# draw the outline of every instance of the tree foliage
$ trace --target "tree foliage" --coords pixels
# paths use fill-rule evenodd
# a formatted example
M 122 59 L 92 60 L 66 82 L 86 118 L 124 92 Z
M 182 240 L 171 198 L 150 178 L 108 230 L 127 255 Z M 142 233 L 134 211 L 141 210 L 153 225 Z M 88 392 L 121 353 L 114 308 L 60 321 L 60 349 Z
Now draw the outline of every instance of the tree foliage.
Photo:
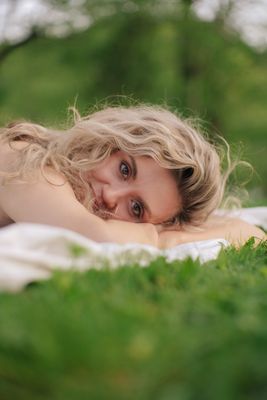
M 265 187 L 267 193 L 266 182 L 263 178 L 267 172 L 264 154 L 266 147 L 267 59 L 267 52 L 259 52 L 250 47 L 230 28 L 228 22 L 235 11 L 235 2 L 228 2 L 228 8 L 223 7 L 224 1 L 219 2 L 214 21 L 208 22 L 198 18 L 195 11 L 198 0 L 128 0 L 87 0 L 75 3 L 69 0 L 46 0 L 52 10 L 67 10 L 69 16 L 78 6 L 90 19 L 90 25 L 86 31 L 80 32 L 67 20 L 70 30 L 62 37 L 53 37 L 53 23 L 41 26 L 31 25 L 29 36 L 18 42 L 2 44 L 0 51 L 4 52 L 0 72 L 0 103 L 2 112 L 0 118 L 2 123 L 14 118 L 28 118 L 47 123 L 62 122 L 66 117 L 65 109 L 76 101 L 78 106 L 83 112 L 96 103 L 112 96 L 125 95 L 140 101 L 154 103 L 166 103 L 187 115 L 195 115 L 209 122 L 209 130 L 225 136 L 231 142 L 246 141 L 246 158 L 254 163 L 262 178 L 256 177 L 253 185 Z

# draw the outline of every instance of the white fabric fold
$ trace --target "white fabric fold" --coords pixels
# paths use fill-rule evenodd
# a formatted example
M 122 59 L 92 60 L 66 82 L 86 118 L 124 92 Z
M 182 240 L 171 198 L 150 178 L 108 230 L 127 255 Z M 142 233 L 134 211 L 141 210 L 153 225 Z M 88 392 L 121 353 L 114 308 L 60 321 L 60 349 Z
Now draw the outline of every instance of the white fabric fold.
M 221 249 L 229 244 L 226 240 L 220 238 L 184 244 L 165 250 L 160 250 L 154 247 L 132 243 L 124 245 L 120 245 L 112 243 L 97 243 L 69 230 L 45 225 L 20 223 L 22 224 L 13 224 L 0 229 L 0 290 L 17 291 L 21 289 L 30 282 L 49 278 L 54 269 L 67 270 L 73 269 L 83 271 L 92 268 L 116 268 L 120 266 L 134 264 L 145 266 L 158 257 L 163 255 L 168 261 L 181 260 L 190 257 L 194 259 L 199 259 L 201 263 L 216 258 Z M 255 224 L 260 225 L 267 229 L 267 207 L 239 210 L 239 217 Z
M 267 207 L 254 207 L 252 208 L 245 208 L 233 210 L 216 210 L 216 215 L 224 216 L 229 216 L 234 218 L 238 218 L 247 222 L 253 225 L 256 225 L 261 227 L 267 230 Z

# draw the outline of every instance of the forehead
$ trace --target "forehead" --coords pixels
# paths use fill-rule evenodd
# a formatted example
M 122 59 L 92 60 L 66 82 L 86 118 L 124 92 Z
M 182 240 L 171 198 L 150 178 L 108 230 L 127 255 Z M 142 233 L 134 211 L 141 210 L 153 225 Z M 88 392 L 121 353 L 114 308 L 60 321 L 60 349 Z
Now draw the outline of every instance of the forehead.
M 171 170 L 162 167 L 150 157 L 140 156 L 142 157 L 133 157 L 136 164 L 137 173 L 135 181 L 133 184 L 135 189 L 140 197 L 145 201 L 151 210 L 151 214 L 148 222 L 159 223 L 163 222 L 171 218 L 179 212 L 181 205 L 181 197 L 178 190 L 177 183 Z

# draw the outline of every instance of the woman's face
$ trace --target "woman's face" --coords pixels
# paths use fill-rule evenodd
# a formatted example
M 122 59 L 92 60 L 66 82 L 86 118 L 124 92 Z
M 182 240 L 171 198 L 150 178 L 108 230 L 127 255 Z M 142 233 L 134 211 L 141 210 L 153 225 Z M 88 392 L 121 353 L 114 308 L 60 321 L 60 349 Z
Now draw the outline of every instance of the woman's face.
M 166 222 L 174 217 L 180 209 L 181 202 L 175 179 L 169 170 L 161 167 L 152 158 L 143 156 L 133 157 L 122 151 L 115 152 L 96 168 L 86 174 L 86 180 L 90 184 L 94 197 L 93 206 L 93 210 L 96 214 L 104 216 L 107 211 L 113 213 L 112 218 L 126 221 L 139 222 L 147 222 L 157 224 Z

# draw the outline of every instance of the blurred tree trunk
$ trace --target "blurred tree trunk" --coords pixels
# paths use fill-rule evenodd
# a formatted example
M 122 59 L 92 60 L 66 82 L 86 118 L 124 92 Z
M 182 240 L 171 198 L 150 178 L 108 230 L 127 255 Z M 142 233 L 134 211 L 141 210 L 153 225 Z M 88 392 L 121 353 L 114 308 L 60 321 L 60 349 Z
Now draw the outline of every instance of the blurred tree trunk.
M 195 0 L 176 0 L 180 11 L 177 17 L 176 23 L 177 41 L 177 70 L 180 75 L 179 96 L 179 104 L 186 113 L 194 110 L 200 113 L 204 112 L 205 116 L 218 131 L 222 129 L 221 107 L 223 96 L 223 92 L 224 88 L 218 80 L 218 75 L 222 69 L 220 64 L 221 56 L 217 61 L 214 51 L 213 44 L 209 45 L 213 32 L 209 30 L 205 23 L 196 18 L 192 10 Z M 218 33 L 222 35 L 222 30 L 218 26 Z M 210 100 L 208 105 L 206 97 Z M 223 54 L 225 49 L 221 47 Z M 217 45 L 221 45 L 220 40 Z
M 134 97 L 137 95 L 143 98 L 151 91 L 152 84 L 151 79 L 156 79 L 154 72 L 154 67 L 152 59 L 153 51 L 151 51 L 152 42 L 149 42 L 149 38 L 153 37 L 153 31 L 155 23 L 152 17 L 148 14 L 136 12 L 128 15 L 119 15 L 107 18 L 100 23 L 105 22 L 105 26 L 110 26 L 110 36 L 104 45 L 96 51 L 94 58 L 98 63 L 98 72 L 94 84 L 97 87 L 105 89 L 101 96 L 112 95 L 128 95 L 133 93 Z
M 182 104 L 183 108 L 187 108 L 191 106 L 190 97 L 190 82 L 193 77 L 194 73 L 194 67 L 191 53 L 192 42 L 191 44 L 192 39 L 190 29 L 190 13 L 192 4 L 192 0 L 180 0 L 181 5 L 180 28 L 178 28 L 178 32 L 180 39 L 178 42 L 179 46 L 178 52 L 179 58 L 180 69 L 181 79 L 182 83 L 180 93 L 180 100 Z

